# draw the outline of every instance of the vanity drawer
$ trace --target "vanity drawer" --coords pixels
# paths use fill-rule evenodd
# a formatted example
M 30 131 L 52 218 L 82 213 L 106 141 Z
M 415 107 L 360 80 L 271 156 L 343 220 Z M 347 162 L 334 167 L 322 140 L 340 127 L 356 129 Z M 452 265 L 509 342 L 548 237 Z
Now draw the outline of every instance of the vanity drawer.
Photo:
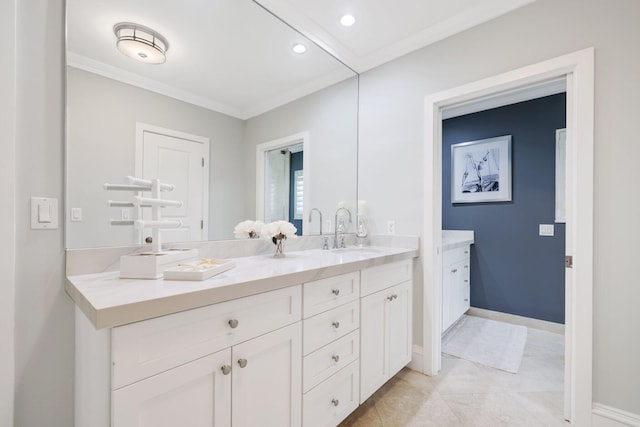
M 303 320 L 303 354 L 306 355 L 331 342 L 346 335 L 359 327 L 359 300 L 339 307 L 334 309 L 317 315 L 311 318 Z
M 307 318 L 349 302 L 357 300 L 359 296 L 360 272 L 354 272 L 306 283 L 303 284 L 303 317 Z
M 349 415 L 352 411 L 356 409 L 359 403 L 359 365 L 356 360 L 325 381 L 323 382 L 303 396 L 303 425 L 306 427 L 333 427 L 337 425 Z
M 359 336 L 359 330 L 355 330 L 347 335 L 319 349 L 305 357 L 303 361 L 303 392 L 307 392 L 321 382 L 325 380 L 344 367 L 354 361 L 359 359 L 359 349 L 360 345 Z
M 118 327 L 112 329 L 111 343 L 112 361 L 112 389 L 117 389 L 128 384 L 164 371 L 255 337 L 301 320 L 301 285 L 298 285 L 165 316 Z
M 388 264 L 386 264 L 362 270 L 361 275 L 361 296 L 369 295 L 392 286 L 412 279 L 412 259 L 408 259 Z
M 443 265 L 449 265 L 455 263 L 459 261 L 470 260 L 470 245 L 465 246 L 452 249 L 448 249 L 443 251 Z

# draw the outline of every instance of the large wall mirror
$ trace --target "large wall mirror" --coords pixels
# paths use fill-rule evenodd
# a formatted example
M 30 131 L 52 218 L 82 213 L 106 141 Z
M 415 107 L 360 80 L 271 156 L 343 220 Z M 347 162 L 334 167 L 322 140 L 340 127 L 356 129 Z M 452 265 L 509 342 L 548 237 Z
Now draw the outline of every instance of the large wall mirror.
M 325 219 L 332 218 L 338 206 L 346 205 L 355 215 L 357 184 L 357 135 L 358 75 L 252 0 L 217 0 L 189 2 L 141 0 L 67 0 L 67 84 L 66 241 L 68 249 L 143 244 L 148 233 L 127 224 L 145 216 L 148 209 L 130 205 L 134 192 L 104 190 L 104 183 L 122 184 L 127 176 L 156 179 L 175 184 L 175 190 L 162 196 L 182 200 L 183 206 L 163 209 L 165 217 L 180 217 L 184 227 L 163 232 L 163 241 L 232 239 L 234 226 L 245 219 L 296 220 L 305 236 L 319 232 L 317 215 L 310 224 L 307 217 L 313 207 L 322 210 Z M 121 53 L 132 40 L 154 44 L 149 53 L 132 51 L 139 61 Z M 156 65 L 141 61 L 153 59 L 165 47 L 165 62 Z M 293 51 L 296 44 L 306 47 L 304 54 Z M 120 29 L 121 50 L 115 45 L 118 40 L 115 29 Z

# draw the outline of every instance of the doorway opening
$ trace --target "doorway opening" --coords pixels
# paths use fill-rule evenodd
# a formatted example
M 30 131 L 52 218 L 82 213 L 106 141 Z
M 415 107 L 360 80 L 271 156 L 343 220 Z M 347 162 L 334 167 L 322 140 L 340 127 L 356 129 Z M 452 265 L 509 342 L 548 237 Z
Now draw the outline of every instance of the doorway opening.
M 423 255 L 424 270 L 423 333 L 423 372 L 428 375 L 435 375 L 441 370 L 442 292 L 442 126 L 443 109 L 454 106 L 460 106 L 559 78 L 566 78 L 567 100 L 566 126 L 567 130 L 566 210 L 567 214 L 565 248 L 575 261 L 572 267 L 565 269 L 565 418 L 578 425 L 590 425 L 592 398 L 592 327 L 593 275 L 592 269 L 593 253 L 593 125 L 594 103 L 594 50 L 590 48 L 428 96 L 425 101 L 425 171 L 425 195 L 425 221 Z
M 267 223 L 281 220 L 291 222 L 296 227 L 298 236 L 304 234 L 304 219 L 308 212 L 310 180 L 311 175 L 309 157 L 310 142 L 308 133 L 305 132 L 258 145 L 256 155 L 256 218 Z

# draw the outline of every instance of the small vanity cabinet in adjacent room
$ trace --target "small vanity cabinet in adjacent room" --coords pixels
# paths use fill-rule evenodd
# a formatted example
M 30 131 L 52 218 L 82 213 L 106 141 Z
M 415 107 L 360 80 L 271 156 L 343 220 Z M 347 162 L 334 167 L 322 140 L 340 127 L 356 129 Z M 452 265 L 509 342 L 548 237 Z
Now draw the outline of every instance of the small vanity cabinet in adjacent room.
M 361 353 L 360 361 L 361 369 L 360 403 L 368 398 L 389 379 L 411 361 L 412 353 L 412 260 L 405 260 L 362 270 L 361 275 Z
M 443 250 L 442 285 L 442 331 L 444 332 L 462 316 L 470 307 L 470 245 L 468 244 L 462 246 Z

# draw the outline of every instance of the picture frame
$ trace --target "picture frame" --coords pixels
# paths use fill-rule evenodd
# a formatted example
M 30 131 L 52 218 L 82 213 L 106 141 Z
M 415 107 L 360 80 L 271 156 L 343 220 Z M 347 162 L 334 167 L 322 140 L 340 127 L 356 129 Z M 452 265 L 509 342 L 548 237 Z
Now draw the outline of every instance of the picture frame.
M 451 146 L 451 204 L 472 203 L 507 202 L 512 201 L 511 147 L 512 135 L 506 135 L 497 137 L 455 144 Z

